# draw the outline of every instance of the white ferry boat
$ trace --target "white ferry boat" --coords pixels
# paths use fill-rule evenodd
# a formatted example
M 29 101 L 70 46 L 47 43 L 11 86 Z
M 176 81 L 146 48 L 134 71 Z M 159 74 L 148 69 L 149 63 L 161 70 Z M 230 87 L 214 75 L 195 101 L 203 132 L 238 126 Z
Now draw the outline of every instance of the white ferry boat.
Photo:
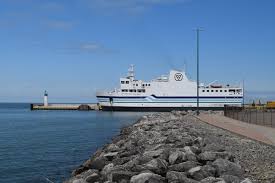
M 172 70 L 170 71 L 169 75 L 163 75 L 149 82 L 135 79 L 134 67 L 132 64 L 126 77 L 120 78 L 120 88 L 109 92 L 97 92 L 97 98 L 102 110 L 123 111 L 163 111 L 195 109 L 197 106 L 197 83 L 188 79 L 184 71 Z M 210 84 L 208 85 L 200 84 L 199 89 L 199 105 L 200 109 L 211 109 L 215 110 L 219 109 L 223 109 L 224 105 L 234 105 L 241 106 L 243 101 L 243 88 L 239 86 L 235 86 L 226 85 L 226 86 Z

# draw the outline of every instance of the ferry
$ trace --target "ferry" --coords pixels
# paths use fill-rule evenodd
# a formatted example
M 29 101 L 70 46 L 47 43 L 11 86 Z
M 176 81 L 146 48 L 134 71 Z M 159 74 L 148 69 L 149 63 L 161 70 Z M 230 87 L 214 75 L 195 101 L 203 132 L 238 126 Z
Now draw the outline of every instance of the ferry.
M 161 111 L 184 110 L 192 110 L 197 108 L 197 83 L 189 79 L 184 71 L 176 70 L 171 70 L 169 75 L 163 75 L 148 82 L 136 79 L 133 65 L 130 66 L 127 77 L 120 78 L 120 85 L 119 89 L 115 89 L 112 91 L 100 91 L 96 93 L 97 99 L 102 110 L 111 111 Z M 207 85 L 199 84 L 199 108 L 206 110 L 219 110 L 223 109 L 225 105 L 230 105 L 241 106 L 243 102 L 243 88 L 240 86 L 222 85 L 212 84 L 216 82 Z

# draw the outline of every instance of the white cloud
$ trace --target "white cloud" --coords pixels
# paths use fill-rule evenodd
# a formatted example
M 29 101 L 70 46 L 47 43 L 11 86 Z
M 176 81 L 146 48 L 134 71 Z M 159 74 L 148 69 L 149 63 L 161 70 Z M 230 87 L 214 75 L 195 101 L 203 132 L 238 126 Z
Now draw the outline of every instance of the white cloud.
M 104 49 L 103 46 L 99 45 L 101 44 L 93 43 L 84 43 L 80 45 L 79 48 L 80 50 L 85 51 L 91 52 L 98 51 Z
M 114 11 L 139 12 L 140 12 L 146 9 L 147 8 L 155 6 L 165 5 L 180 4 L 185 3 L 190 1 L 192 0 L 81 0 L 84 2 L 94 10 L 98 11 L 103 10 Z
M 51 28 L 62 29 L 70 29 L 72 28 L 74 24 L 72 22 L 60 20 L 49 20 L 51 21 L 47 21 L 46 24 L 47 26 Z
M 75 44 L 77 43 L 71 44 L 70 44 L 64 48 L 62 50 L 66 52 L 67 53 L 108 53 L 113 52 L 112 50 L 107 48 L 101 44 L 100 43 L 92 42 L 84 42 L 86 43 Z

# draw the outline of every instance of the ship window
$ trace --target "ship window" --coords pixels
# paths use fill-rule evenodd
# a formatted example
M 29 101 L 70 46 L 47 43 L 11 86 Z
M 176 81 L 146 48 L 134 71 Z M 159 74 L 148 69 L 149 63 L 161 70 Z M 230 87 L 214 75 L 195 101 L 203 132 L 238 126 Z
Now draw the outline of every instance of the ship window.
M 211 90 L 211 92 L 214 92 L 214 90 Z
M 218 92 L 218 90 L 215 91 Z
M 202 90 L 202 92 L 205 92 L 205 90 Z
M 140 93 L 142 93 L 140 92 L 145 93 L 145 89 L 138 89 L 140 90 L 136 90 Z
M 206 91 L 209 92 L 209 90 Z
M 135 85 L 138 86 L 138 84 Z
M 122 92 L 128 92 L 128 90 L 126 89 L 122 89 Z
M 121 81 L 121 84 L 124 84 L 125 82 L 126 81 Z
M 221 93 L 223 90 L 220 90 Z
M 227 92 L 227 90 L 224 90 L 224 92 Z
M 147 85 L 150 86 L 150 84 Z
M 133 92 L 132 88 L 131 90 L 130 88 L 129 92 Z
M 129 81 L 126 81 L 126 84 L 129 84 Z
M 146 84 L 142 84 L 143 88 L 145 85 Z

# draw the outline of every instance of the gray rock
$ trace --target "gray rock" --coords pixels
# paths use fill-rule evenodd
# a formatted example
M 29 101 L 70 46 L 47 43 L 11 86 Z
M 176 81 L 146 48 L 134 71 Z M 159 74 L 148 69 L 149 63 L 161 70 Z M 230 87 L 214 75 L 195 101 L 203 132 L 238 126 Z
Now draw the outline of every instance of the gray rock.
M 222 178 L 208 177 L 200 181 L 200 183 L 226 183 Z
M 224 179 L 226 183 L 240 183 L 241 181 L 239 177 L 231 175 L 223 175 L 220 177 Z
M 216 152 L 210 151 L 206 151 L 202 153 L 198 156 L 201 161 L 213 161 L 220 158 L 229 160 L 233 160 L 234 159 L 231 153 L 225 152 Z
M 103 156 L 101 156 L 96 158 L 92 161 L 91 162 L 90 168 L 92 169 L 96 169 L 101 170 L 107 163 L 107 158 Z
M 190 146 L 186 146 L 185 145 L 184 150 L 186 153 L 187 154 L 194 154 L 194 153 L 191 148 Z
M 163 153 L 164 149 L 158 149 L 160 150 L 149 151 L 145 151 L 143 155 L 148 157 L 157 158 L 158 157 Z
M 225 148 L 217 143 L 207 143 L 202 149 L 202 151 L 210 151 L 221 152 L 225 151 Z
M 208 165 L 204 165 L 203 167 L 202 165 L 202 171 L 205 172 L 205 177 L 207 174 L 207 177 L 214 176 L 216 173 L 216 169 L 212 166 Z
M 156 159 L 154 159 L 144 165 L 145 168 L 153 172 L 158 174 L 162 174 L 166 173 L 168 165 L 168 164 L 165 160 L 158 158 Z
M 130 183 L 165 183 L 165 178 L 159 175 L 152 173 L 142 173 L 134 176 L 130 179 Z
M 136 160 L 137 160 L 138 164 L 144 164 L 152 160 L 153 159 L 155 159 L 151 156 L 148 156 L 143 154 L 142 156 L 138 156 Z
M 252 183 L 252 181 L 248 178 L 247 178 L 242 181 L 240 182 L 243 183 Z M 273 179 L 273 181 L 274 181 L 274 180 Z
M 197 165 L 201 165 L 197 162 L 193 161 L 187 161 L 185 162 L 169 166 L 169 168 L 168 166 L 169 170 L 174 171 L 184 172 L 189 170 L 190 169 L 199 166 Z
M 83 179 L 77 179 L 72 182 L 73 183 L 85 183 L 85 180 Z
M 196 166 L 198 167 L 195 167 L 191 169 L 188 171 L 188 175 L 192 177 L 193 179 L 198 180 L 198 181 L 203 179 L 207 177 L 208 176 L 204 176 L 203 173 L 202 169 L 201 171 L 201 166 Z
M 76 175 L 75 177 L 79 179 L 82 178 L 82 179 L 86 179 L 86 178 L 94 173 L 99 174 L 99 171 L 95 169 L 90 169 L 86 171 L 81 173 L 81 174 Z
M 124 164 L 128 162 L 133 158 L 131 157 L 124 157 L 122 158 L 116 158 L 111 162 L 115 165 L 120 165 Z
M 107 151 L 111 152 L 115 152 L 120 150 L 120 149 L 117 145 L 112 143 L 113 144 L 111 144 L 107 147 Z
M 101 172 L 101 174 L 105 180 L 110 180 L 111 182 L 112 179 L 111 172 L 114 166 L 114 164 L 112 163 L 109 164 L 104 166 L 104 167 Z
M 212 167 L 208 165 L 206 165 L 202 167 L 200 166 L 198 166 L 193 168 L 188 171 L 188 175 L 194 179 L 199 181 L 203 179 L 208 177 L 215 176 L 215 169 Z
M 186 174 L 184 172 L 168 171 L 166 175 L 166 179 L 168 180 L 168 183 L 178 183 L 176 182 L 181 183 L 197 183 L 197 181 L 187 178 Z
M 81 164 L 81 166 L 74 170 L 72 173 L 73 176 L 76 176 L 88 170 L 90 168 L 86 166 L 82 166 Z
M 227 175 L 233 175 L 238 177 L 242 177 L 243 173 L 243 169 L 242 171 L 241 166 L 231 162 L 225 159 L 219 159 L 215 160 L 212 164 L 212 166 L 217 170 L 217 174 L 218 176 Z
M 100 177 L 97 173 L 93 173 L 87 177 L 85 181 L 89 183 L 94 183 L 98 181 Z
M 129 182 L 132 176 L 136 175 L 136 173 L 135 172 L 123 171 L 113 171 L 112 174 L 112 181 L 120 183 L 124 181 L 125 182 Z
M 112 161 L 115 156 L 117 156 L 118 152 L 112 152 L 102 155 L 107 158 L 108 161 Z
M 169 163 L 172 165 L 176 163 L 181 163 L 181 162 L 186 160 L 186 156 L 184 152 L 178 151 L 174 151 L 176 152 L 171 152 L 169 156 Z
M 187 154 L 185 155 L 187 160 L 192 161 L 197 161 L 197 156 L 193 153 L 194 154 L 189 153 L 185 153 Z
M 216 160 L 216 153 L 215 152 L 207 151 L 205 152 L 204 152 L 200 154 L 198 155 L 200 156 L 198 156 L 200 160 L 207 161 L 212 161 Z
M 191 146 L 190 147 L 191 151 L 196 154 L 200 154 L 201 153 L 201 149 L 195 145 Z

